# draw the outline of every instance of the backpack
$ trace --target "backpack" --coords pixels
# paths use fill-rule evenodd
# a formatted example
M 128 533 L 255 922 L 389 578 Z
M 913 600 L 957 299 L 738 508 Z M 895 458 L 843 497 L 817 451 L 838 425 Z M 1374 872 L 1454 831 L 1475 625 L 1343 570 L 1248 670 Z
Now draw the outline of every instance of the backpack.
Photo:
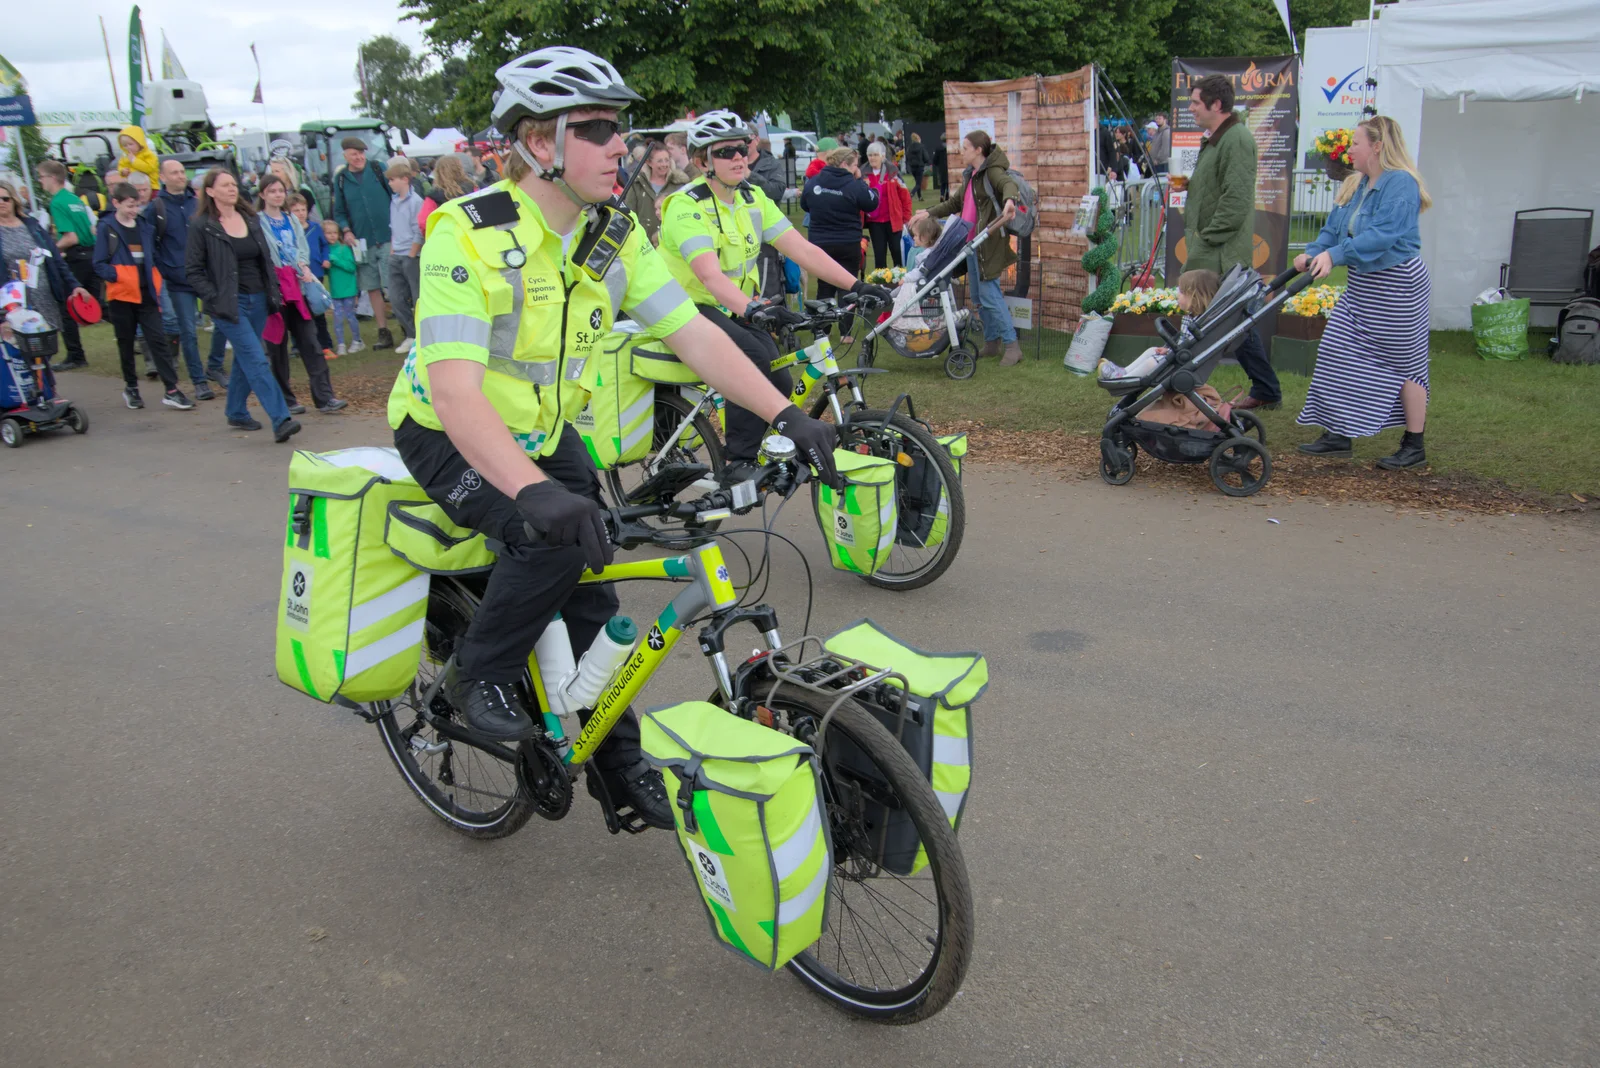
M 1037 226 L 1038 218 L 1038 194 L 1020 171 L 1013 168 L 1006 172 L 1017 185 L 1018 191 L 1017 203 L 1019 212 L 1004 227 L 1005 231 L 1020 237 L 1029 236 Z M 985 169 L 983 177 L 985 188 L 991 200 L 995 202 L 997 213 L 1003 210 L 1003 204 L 996 193 Z
M 1556 337 L 1552 339 L 1553 347 L 1551 358 L 1555 363 L 1600 365 L 1600 298 L 1582 297 L 1572 301 L 1559 313 Z

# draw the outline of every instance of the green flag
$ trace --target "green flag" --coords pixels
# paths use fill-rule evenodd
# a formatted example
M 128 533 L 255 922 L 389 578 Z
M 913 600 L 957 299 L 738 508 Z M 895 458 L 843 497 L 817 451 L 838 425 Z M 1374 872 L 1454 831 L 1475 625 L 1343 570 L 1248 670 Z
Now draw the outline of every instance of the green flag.
M 141 50 L 142 32 L 139 7 L 135 4 L 130 15 L 129 44 L 131 124 L 142 127 L 144 123 L 145 101 L 141 74 L 142 68 L 142 54 Z

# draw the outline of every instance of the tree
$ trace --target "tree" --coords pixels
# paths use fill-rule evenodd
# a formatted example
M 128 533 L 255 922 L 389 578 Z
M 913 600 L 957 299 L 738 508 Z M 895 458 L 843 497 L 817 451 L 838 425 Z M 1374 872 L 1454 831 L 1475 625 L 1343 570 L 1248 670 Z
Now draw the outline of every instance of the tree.
M 495 69 L 519 55 L 553 43 L 581 47 L 609 59 L 646 101 L 630 111 L 637 122 L 669 121 L 692 109 L 730 107 L 746 115 L 764 108 L 809 114 L 817 107 L 854 112 L 862 98 L 891 98 L 898 82 L 932 52 L 905 5 L 879 0 L 656 0 L 486 0 L 467 5 L 451 0 L 404 0 L 411 16 L 424 23 L 429 41 L 443 54 L 461 50 L 464 69 L 446 113 L 463 128 L 485 126 L 490 115 Z
M 365 68 L 366 93 L 364 98 L 361 89 L 361 69 L 359 63 L 356 71 L 357 87 L 355 106 L 358 114 L 380 118 L 392 125 L 425 134 L 439 124 L 448 99 L 445 86 L 447 70 L 432 70 L 428 55 L 413 53 L 405 43 L 390 35 L 381 35 L 360 43 L 360 56 Z

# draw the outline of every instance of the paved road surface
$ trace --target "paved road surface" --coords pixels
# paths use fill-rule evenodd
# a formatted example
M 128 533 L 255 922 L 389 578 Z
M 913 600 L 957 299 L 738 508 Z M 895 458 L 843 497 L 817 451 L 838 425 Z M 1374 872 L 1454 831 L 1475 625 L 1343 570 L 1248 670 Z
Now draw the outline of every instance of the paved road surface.
M 831 572 L 818 577 L 817 631 L 869 614 L 923 647 L 987 650 L 995 683 L 976 715 L 978 776 L 962 837 L 978 902 L 979 946 L 962 995 L 937 1019 L 909 1030 L 858 1024 L 823 1006 L 788 976 L 765 977 L 712 944 L 668 835 L 610 839 L 585 795 L 568 820 L 485 845 L 453 836 L 407 793 L 370 728 L 275 682 L 271 651 L 288 450 L 259 434 L 225 433 L 218 403 L 191 414 L 116 407 L 113 381 L 73 376 L 95 428 L 0 451 L 5 775 L 0 780 L 0 1037 L 9 1066 L 703 1064 L 1042 1065 L 1582 1065 L 1600 1062 L 1596 647 L 1600 533 L 1545 518 L 1397 517 L 1378 508 L 1225 500 L 984 465 L 970 469 L 968 540 L 957 568 L 928 591 L 892 596 Z M 311 417 L 297 444 L 320 449 L 384 440 L 376 419 Z M 710 672 L 687 650 L 649 694 L 660 703 L 706 692 Z M 794 632 L 804 605 L 798 566 L 781 562 L 772 598 Z M 664 599 L 649 587 L 629 591 L 624 604 L 648 616 Z M 818 537 L 799 513 L 785 518 L 815 551 Z

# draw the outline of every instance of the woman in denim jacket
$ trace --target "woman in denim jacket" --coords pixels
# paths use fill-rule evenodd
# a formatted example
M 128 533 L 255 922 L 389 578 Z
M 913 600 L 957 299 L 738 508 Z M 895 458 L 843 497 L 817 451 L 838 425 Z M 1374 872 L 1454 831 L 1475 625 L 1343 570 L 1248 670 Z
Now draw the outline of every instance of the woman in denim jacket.
M 1423 441 L 1429 383 L 1429 275 L 1420 257 L 1419 217 L 1432 204 L 1405 146 L 1398 124 L 1387 116 L 1364 119 L 1353 134 L 1349 156 L 1356 171 L 1339 189 L 1335 206 L 1317 239 L 1295 261 L 1295 268 L 1321 279 L 1339 264 L 1348 267 L 1347 288 L 1328 317 L 1305 407 L 1296 422 L 1327 428 L 1318 440 L 1300 446 L 1300 451 L 1319 456 L 1351 457 L 1354 438 L 1374 435 L 1393 426 L 1406 427 L 1398 452 L 1377 461 L 1380 467 L 1396 470 L 1425 464 Z

